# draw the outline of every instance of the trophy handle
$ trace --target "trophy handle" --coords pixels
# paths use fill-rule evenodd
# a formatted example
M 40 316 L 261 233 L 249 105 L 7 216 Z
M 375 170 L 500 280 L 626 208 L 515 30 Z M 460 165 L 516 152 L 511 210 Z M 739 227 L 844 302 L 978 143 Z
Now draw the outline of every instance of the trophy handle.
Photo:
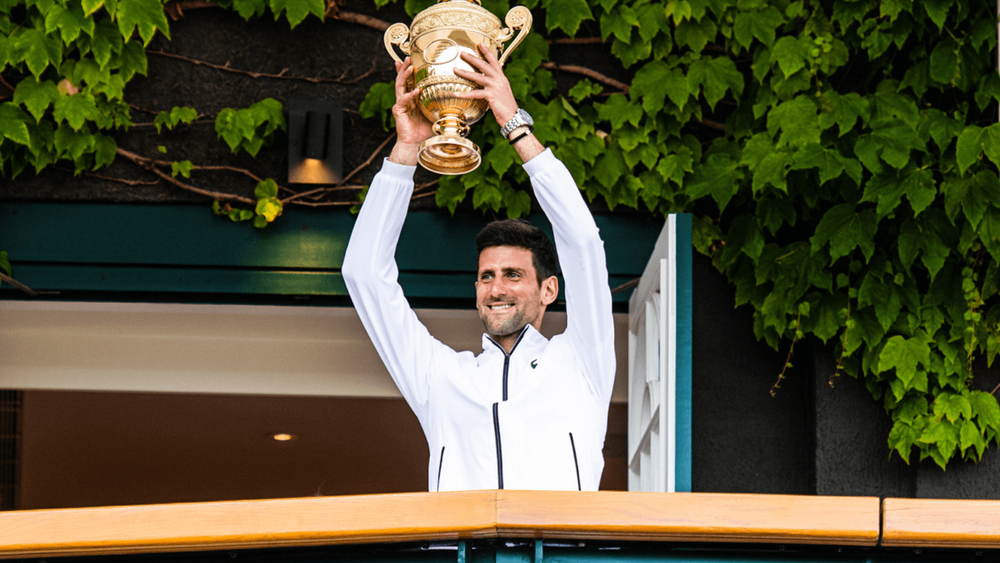
M 505 17 L 505 23 L 509 27 L 502 29 L 498 41 L 501 45 L 515 35 L 514 34 L 515 30 L 520 30 L 509 45 L 504 49 L 502 54 L 499 59 L 499 64 L 502 66 L 509 55 L 524 39 L 531 30 L 533 18 L 529 9 L 523 6 L 516 6 L 508 11 Z
M 393 46 L 397 45 L 401 51 L 407 55 L 410 55 L 409 30 L 408 25 L 401 23 L 395 23 L 386 29 L 384 36 L 385 47 L 393 59 L 397 62 L 403 62 L 397 54 Z

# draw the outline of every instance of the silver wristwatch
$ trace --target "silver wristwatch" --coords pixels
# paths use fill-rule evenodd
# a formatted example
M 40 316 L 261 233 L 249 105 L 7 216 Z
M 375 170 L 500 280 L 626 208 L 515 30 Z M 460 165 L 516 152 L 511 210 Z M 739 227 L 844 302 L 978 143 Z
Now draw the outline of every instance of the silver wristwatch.
M 508 138 L 511 132 L 518 127 L 525 126 L 533 127 L 534 123 L 530 115 L 523 109 L 519 108 L 513 117 L 504 124 L 501 129 L 501 134 L 506 138 Z

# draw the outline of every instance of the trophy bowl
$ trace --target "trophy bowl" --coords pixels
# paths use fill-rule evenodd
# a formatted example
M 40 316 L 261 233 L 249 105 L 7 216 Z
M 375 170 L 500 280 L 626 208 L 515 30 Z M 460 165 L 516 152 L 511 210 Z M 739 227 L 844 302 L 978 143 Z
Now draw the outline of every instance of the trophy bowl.
M 467 139 L 470 126 L 482 118 L 490 108 L 485 100 L 456 98 L 453 94 L 480 89 L 478 84 L 455 75 L 454 69 L 459 68 L 472 72 L 479 71 L 461 59 L 461 53 L 466 52 L 482 58 L 477 45 L 484 44 L 496 55 L 501 65 L 531 30 L 532 14 L 525 6 L 513 7 L 505 16 L 506 27 L 502 29 L 499 18 L 481 6 L 479 0 L 439 0 L 437 4 L 417 13 L 409 27 L 402 23 L 392 24 L 384 34 L 385 46 L 394 60 L 402 62 L 395 48 L 410 56 L 414 71 L 407 88 L 420 87 L 419 106 L 424 116 L 431 122 L 434 136 L 421 143 L 418 156 L 421 165 L 437 174 L 456 175 L 474 171 L 482 161 L 479 146 Z M 513 38 L 505 49 L 503 44 Z

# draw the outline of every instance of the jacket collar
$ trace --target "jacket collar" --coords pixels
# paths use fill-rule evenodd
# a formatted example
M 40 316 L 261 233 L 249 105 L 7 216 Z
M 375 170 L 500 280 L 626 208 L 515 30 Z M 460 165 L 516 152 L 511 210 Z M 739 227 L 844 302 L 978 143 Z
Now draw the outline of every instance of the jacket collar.
M 511 355 L 524 353 L 529 350 L 534 350 L 548 342 L 548 339 L 536 330 L 531 324 L 525 326 L 518 341 L 512 350 Z M 482 343 L 483 355 L 488 356 L 494 354 L 505 355 L 504 350 L 488 334 L 484 333 L 482 337 Z

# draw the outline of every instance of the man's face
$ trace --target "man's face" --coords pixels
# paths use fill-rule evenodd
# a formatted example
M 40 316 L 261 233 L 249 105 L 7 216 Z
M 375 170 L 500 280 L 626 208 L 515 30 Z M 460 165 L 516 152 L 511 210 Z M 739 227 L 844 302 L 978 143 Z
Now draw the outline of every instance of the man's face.
M 518 333 L 528 324 L 536 325 L 540 320 L 546 306 L 554 300 L 558 289 L 552 290 L 556 280 L 553 276 L 539 285 L 531 251 L 525 248 L 510 246 L 496 246 L 486 248 L 480 253 L 477 282 L 477 307 L 487 333 L 493 337 L 503 337 Z

